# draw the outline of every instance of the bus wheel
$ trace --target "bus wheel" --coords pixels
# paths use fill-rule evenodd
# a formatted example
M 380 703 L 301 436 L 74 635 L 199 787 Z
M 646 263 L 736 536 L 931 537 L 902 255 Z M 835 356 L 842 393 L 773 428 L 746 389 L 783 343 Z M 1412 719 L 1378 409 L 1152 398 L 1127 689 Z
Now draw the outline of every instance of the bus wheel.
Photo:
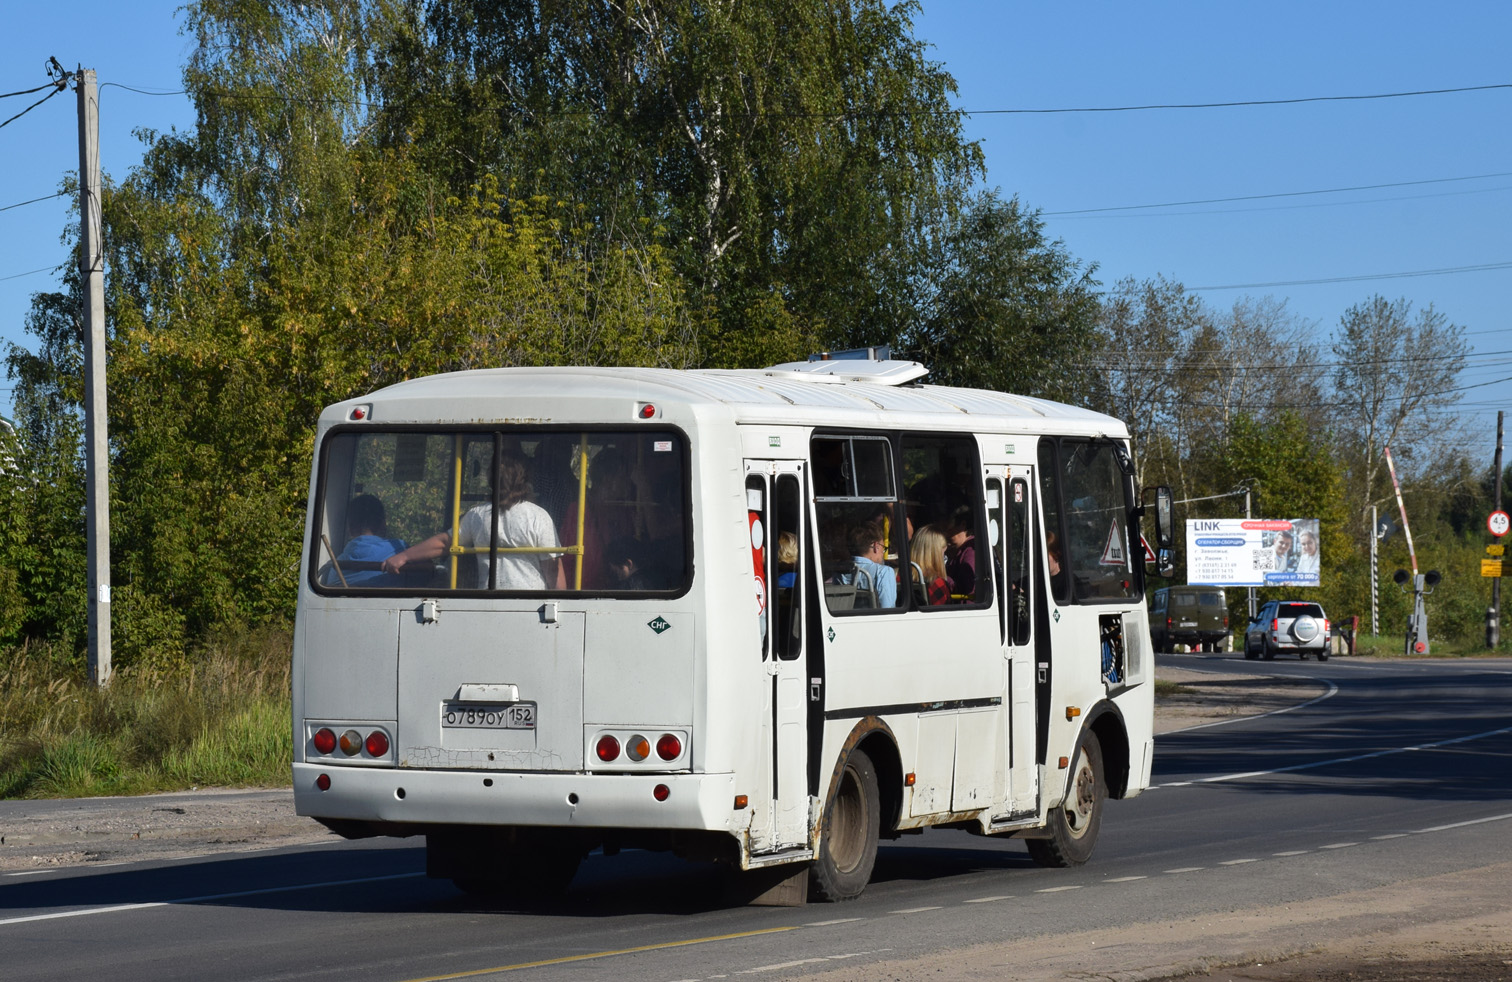
M 834 792 L 825 810 L 818 856 L 810 866 L 810 889 L 818 900 L 833 902 L 854 899 L 860 895 L 868 883 L 875 863 L 880 827 L 880 801 L 875 770 L 867 754 L 859 749 L 853 749 L 847 757 Z
M 1085 863 L 1093 853 L 1107 796 L 1100 745 L 1094 733 L 1087 731 L 1082 735 L 1073 764 L 1065 801 L 1051 812 L 1048 828 L 1051 834 L 1047 839 L 1025 839 L 1030 857 L 1036 864 L 1046 867 L 1068 867 Z

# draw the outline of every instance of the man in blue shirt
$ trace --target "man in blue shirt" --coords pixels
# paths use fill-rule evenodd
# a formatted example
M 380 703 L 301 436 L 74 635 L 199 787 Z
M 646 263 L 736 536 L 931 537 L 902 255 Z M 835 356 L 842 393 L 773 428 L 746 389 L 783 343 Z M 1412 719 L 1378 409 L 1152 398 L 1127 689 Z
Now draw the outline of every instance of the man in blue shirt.
M 883 562 L 886 553 L 881 527 L 873 522 L 866 522 L 852 528 L 848 534 L 848 544 L 858 572 L 844 575 L 842 581 L 848 583 L 854 582 L 863 590 L 869 588 L 875 595 L 878 607 L 894 607 L 897 602 L 897 577 L 893 570 Z

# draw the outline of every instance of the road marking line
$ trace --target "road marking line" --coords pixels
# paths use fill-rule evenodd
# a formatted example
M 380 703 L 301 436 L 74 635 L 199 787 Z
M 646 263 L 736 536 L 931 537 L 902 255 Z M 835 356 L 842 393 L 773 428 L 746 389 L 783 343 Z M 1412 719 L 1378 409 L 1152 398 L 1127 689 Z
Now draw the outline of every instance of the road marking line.
M 1042 889 L 1035 891 L 1037 893 L 1042 893 L 1061 892 L 1080 889 L 1082 885 L 1068 885 Z
M 943 906 L 925 906 L 891 911 L 892 914 L 910 914 L 938 910 L 943 909 Z
M 1012 899 L 1012 895 L 1002 895 L 998 896 L 993 896 L 969 899 L 961 902 L 966 903 L 984 903 L 1000 901 L 1001 900 Z
M 1417 830 L 1418 834 L 1449 830 L 1474 825 L 1503 820 L 1512 819 L 1512 813 L 1500 815 L 1443 825 Z
M 1328 844 L 1318 847 L 1321 849 L 1338 849 L 1353 846 L 1358 844 L 1358 842 L 1344 842 L 1340 843 Z
M 0 925 L 48 920 L 183 904 L 190 904 L 310 889 L 361 884 L 420 877 L 425 874 L 415 872 L 347 880 L 274 887 L 161 901 L 101 907 L 0 919 Z
M 1271 854 L 1275 857 L 1288 857 L 1308 854 L 1307 853 L 1311 850 L 1292 850 L 1290 851 L 1278 852 Z
M 1222 861 L 1219 865 L 1226 866 L 1232 866 L 1256 862 L 1260 860 L 1253 858 L 1245 858 L 1243 859 L 1239 859 L 1226 861 Z
M 1198 871 L 1202 871 L 1205 867 L 1186 867 L 1164 870 L 1163 872 L 1167 874 L 1178 874 Z
M 1108 883 L 1118 883 L 1135 881 L 1144 879 L 1149 877 L 1143 875 L 1134 875 L 1108 879 L 1103 882 Z
M 1408 752 L 1430 750 L 1489 737 L 1512 733 L 1512 726 L 1453 738 L 1437 742 L 1395 748 L 1359 755 L 1312 762 L 1271 769 L 1200 778 L 1187 782 L 1166 784 L 1161 787 L 1184 786 L 1188 784 L 1207 784 L 1269 776 L 1383 757 Z
M 837 925 L 847 923 L 857 922 L 864 919 L 859 917 L 845 918 L 829 920 L 802 925 L 804 927 L 820 927 Z
M 1404 837 L 1408 837 L 1408 833 L 1396 833 L 1392 834 L 1387 834 L 1370 837 L 1374 841 L 1381 841 Z
M 405 982 L 436 982 L 508 972 L 530 968 L 573 963 L 621 955 L 668 949 L 715 942 L 768 935 L 798 929 L 798 925 L 791 925 L 729 934 L 661 943 L 620 949 L 566 956 L 529 962 L 411 979 Z
M 58 867 L 54 868 L 50 868 L 25 871 L 13 872 L 5 874 L 8 877 L 17 877 L 57 872 L 67 868 L 68 867 Z

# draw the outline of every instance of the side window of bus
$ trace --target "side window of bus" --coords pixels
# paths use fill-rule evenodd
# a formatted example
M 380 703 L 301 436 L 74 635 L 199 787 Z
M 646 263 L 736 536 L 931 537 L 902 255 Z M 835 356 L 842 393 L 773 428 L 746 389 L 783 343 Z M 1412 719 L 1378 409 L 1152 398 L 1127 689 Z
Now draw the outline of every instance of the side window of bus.
M 803 620 L 802 609 L 802 572 L 806 567 L 802 553 L 802 506 L 800 483 L 795 475 L 781 474 L 776 485 L 776 531 L 777 545 L 775 558 L 776 608 L 774 647 L 778 659 L 788 661 L 800 658 Z
M 1028 482 L 1019 477 L 1011 481 L 1009 488 L 1006 519 L 1007 553 L 1005 565 L 1005 588 L 1000 588 L 1000 594 L 1006 592 L 1005 607 L 1006 633 L 1009 643 L 1018 646 L 1027 644 L 1030 637 L 1031 624 L 1029 603 L 1031 590 L 1029 536 L 1030 523 Z
M 1135 598 L 1138 594 L 1129 534 L 1126 483 L 1112 444 L 1106 441 L 1062 439 L 1059 448 L 1061 498 L 1052 519 L 1050 498 L 1045 499 L 1048 529 L 1061 529 L 1066 539 L 1062 556 L 1052 558 L 1051 567 L 1061 562 L 1070 573 L 1069 598 L 1062 592 L 1056 592 L 1056 600 L 1077 602 Z M 1047 550 L 1055 551 L 1047 532 Z M 1042 444 L 1042 456 L 1049 440 Z
M 1064 535 L 1061 517 L 1060 463 L 1056 443 L 1052 438 L 1041 439 L 1038 450 L 1040 482 L 1040 497 L 1045 519 L 1045 546 L 1046 562 L 1050 575 L 1048 587 L 1050 596 L 1057 603 L 1066 604 L 1071 602 L 1070 580 L 1063 539 Z
M 906 567 L 914 606 L 983 605 L 991 602 L 994 574 L 984 509 L 985 495 L 976 443 L 968 438 L 906 434 L 901 441 L 903 470 L 910 544 Z
M 811 453 L 819 566 L 827 607 L 832 612 L 871 611 L 896 608 L 903 599 L 898 588 L 898 563 L 907 544 L 895 485 L 892 446 L 887 437 L 866 435 L 825 435 L 812 438 Z

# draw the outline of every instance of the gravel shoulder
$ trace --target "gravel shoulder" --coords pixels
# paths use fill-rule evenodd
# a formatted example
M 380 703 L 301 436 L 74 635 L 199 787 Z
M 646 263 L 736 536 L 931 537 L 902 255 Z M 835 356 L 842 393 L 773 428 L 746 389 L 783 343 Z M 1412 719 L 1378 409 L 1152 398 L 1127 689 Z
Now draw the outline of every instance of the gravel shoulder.
M 1157 980 L 1372 982 L 1403 979 L 1512 982 L 1512 863 L 1504 863 L 1342 896 L 1295 911 L 1266 909 L 1238 910 L 1199 921 L 1138 924 L 1114 932 L 1074 933 L 977 946 L 915 960 L 901 960 L 802 976 L 808 982 L 858 982 L 865 980 L 968 982 L 1013 978 L 1025 982 L 1096 978 L 1145 982 Z M 285 847 L 331 840 L 331 834 L 311 819 L 295 816 L 289 789 L 203 790 L 138 797 L 0 802 L 0 874 L 94 864 L 174 859 Z M 1311 679 L 1253 675 L 1216 664 L 1212 672 L 1158 666 L 1157 677 L 1181 688 L 1157 703 L 1157 735 L 1287 709 L 1322 695 L 1324 687 Z

